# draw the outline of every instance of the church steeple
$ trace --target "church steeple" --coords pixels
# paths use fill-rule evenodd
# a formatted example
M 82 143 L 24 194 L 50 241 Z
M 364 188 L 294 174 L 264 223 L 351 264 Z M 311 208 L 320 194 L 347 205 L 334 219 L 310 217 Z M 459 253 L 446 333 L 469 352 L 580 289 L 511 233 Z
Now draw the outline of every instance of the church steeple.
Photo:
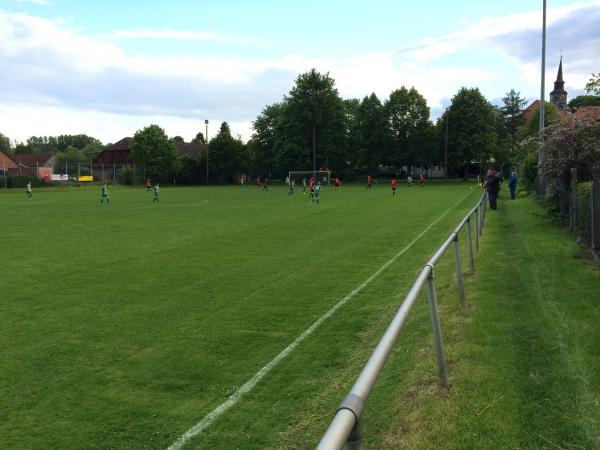
M 561 56 L 556 80 L 554 83 L 554 90 L 550 94 L 550 98 L 551 102 L 557 105 L 561 109 L 565 108 L 567 104 L 567 93 L 564 89 L 564 85 L 562 63 L 562 53 Z

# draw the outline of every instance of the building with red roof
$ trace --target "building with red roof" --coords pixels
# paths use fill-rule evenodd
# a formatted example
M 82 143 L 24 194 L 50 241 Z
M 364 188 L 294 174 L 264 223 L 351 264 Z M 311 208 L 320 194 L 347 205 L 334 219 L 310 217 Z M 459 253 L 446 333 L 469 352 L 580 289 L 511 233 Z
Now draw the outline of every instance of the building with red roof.
M 17 168 L 17 163 L 11 155 L 0 150 L 0 170 L 3 171 L 5 170 Z

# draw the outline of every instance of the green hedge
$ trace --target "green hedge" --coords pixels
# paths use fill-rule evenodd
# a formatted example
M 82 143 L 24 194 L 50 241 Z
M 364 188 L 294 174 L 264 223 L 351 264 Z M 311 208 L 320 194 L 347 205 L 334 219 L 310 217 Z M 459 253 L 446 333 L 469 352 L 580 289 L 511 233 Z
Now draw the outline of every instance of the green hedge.
M 11 176 L 6 176 L 6 188 L 25 188 L 29 181 L 32 185 L 32 187 L 44 187 L 49 185 L 45 181 L 39 178 L 29 175 L 15 175 Z M 4 177 L 0 175 L 0 187 L 4 187 Z
M 591 200 L 592 182 L 580 182 L 577 186 L 577 231 L 588 244 L 591 242 Z

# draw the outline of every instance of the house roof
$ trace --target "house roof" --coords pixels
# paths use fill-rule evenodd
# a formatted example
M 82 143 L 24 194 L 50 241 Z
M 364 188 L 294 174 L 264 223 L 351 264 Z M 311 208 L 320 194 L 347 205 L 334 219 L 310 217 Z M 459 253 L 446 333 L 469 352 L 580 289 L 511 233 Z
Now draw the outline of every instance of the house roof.
M 206 145 L 204 144 L 191 143 L 179 142 L 175 142 L 176 147 L 178 155 L 181 157 L 185 156 L 186 157 L 195 158 L 199 157 L 201 153 L 205 150 Z
M 581 106 L 574 112 L 572 116 L 575 120 L 584 121 L 600 121 L 600 106 Z
M 539 109 L 540 99 L 536 100 L 532 103 L 524 110 L 522 112 L 522 116 L 523 116 L 525 120 L 529 120 L 531 118 L 535 111 Z
M 14 159 L 17 163 L 27 167 L 44 166 L 50 164 L 55 155 L 49 154 L 19 154 L 14 156 L 13 161 Z
M 126 137 L 108 147 L 94 160 L 94 164 L 125 164 L 133 162 L 131 151 L 131 146 L 134 138 Z M 186 157 L 195 158 L 199 157 L 201 153 L 205 151 L 206 145 L 204 144 L 189 143 L 176 141 L 175 143 L 177 154 L 181 157 Z
M 105 151 L 129 151 L 132 143 L 134 139 L 130 137 L 126 137 L 106 148 Z
M 6 158 L 11 160 L 16 163 L 14 156 L 1 150 L 0 151 L 0 155 L 1 155 Z
M 130 137 L 126 137 L 104 149 L 96 158 L 93 162 L 93 164 L 126 164 L 131 162 L 131 154 L 130 147 L 134 139 Z

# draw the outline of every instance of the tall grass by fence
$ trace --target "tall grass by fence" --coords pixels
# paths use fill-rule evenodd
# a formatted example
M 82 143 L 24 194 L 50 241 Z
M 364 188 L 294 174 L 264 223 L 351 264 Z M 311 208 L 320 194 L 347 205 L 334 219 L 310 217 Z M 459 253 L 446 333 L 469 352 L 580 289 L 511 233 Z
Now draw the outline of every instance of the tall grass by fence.
M 550 180 L 546 189 L 545 197 L 551 208 L 557 212 L 564 226 L 574 232 L 584 245 L 595 250 L 600 250 L 600 172 L 590 178 L 589 174 L 582 180 L 578 179 L 577 169 L 570 169 L 569 179 L 558 179 Z

